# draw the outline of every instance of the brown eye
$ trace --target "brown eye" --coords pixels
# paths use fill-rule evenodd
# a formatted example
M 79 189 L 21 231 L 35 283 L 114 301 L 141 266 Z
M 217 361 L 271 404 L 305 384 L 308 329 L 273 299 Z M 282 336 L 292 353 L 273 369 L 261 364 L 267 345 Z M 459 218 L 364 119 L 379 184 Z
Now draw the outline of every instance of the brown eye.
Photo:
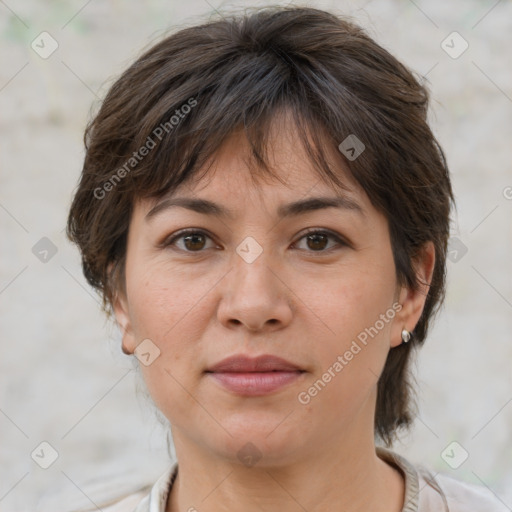
M 198 253 L 208 248 L 207 241 L 212 239 L 208 234 L 200 230 L 184 230 L 176 234 L 170 239 L 161 244 L 165 247 L 173 246 L 181 251 L 190 253 L 194 252 Z M 299 248 L 308 252 L 326 253 L 338 246 L 349 246 L 340 237 L 330 232 L 323 230 L 314 230 L 307 233 L 299 239 L 299 242 L 306 241 L 306 248 Z M 334 245 L 329 245 L 329 241 L 334 241 Z
M 312 235 L 307 235 L 307 237 L 308 247 L 314 250 L 320 250 L 325 249 L 328 243 L 328 236 L 324 234 L 310 234 Z
M 165 246 L 170 246 L 174 245 L 180 250 L 187 252 L 201 252 L 205 247 L 207 239 L 212 239 L 207 234 L 202 231 L 194 230 L 185 230 L 187 231 L 182 231 L 177 234 L 169 240 L 164 243 Z M 182 242 L 181 248 L 176 242 Z
M 330 239 L 335 241 L 334 248 L 337 244 L 342 246 L 347 245 L 341 238 L 329 232 L 318 230 L 314 230 L 316 231 L 311 231 L 302 237 L 300 240 L 305 240 L 307 249 L 306 250 L 310 252 L 327 252 L 334 247 L 332 246 L 328 247 Z
M 195 234 L 190 234 L 183 237 L 184 244 L 187 249 L 192 251 L 199 250 L 203 248 L 205 242 L 205 238 L 203 234 L 197 233 L 193 233 Z

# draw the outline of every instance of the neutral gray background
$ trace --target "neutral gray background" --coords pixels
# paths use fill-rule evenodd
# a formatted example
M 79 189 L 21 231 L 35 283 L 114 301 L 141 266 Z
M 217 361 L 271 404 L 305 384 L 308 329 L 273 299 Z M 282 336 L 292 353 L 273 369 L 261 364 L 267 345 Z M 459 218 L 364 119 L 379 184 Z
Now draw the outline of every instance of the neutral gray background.
M 107 495 L 114 477 L 123 479 L 113 487 L 119 492 L 131 483 L 152 481 L 168 466 L 164 428 L 158 424 L 151 406 L 137 387 L 138 377 L 131 360 L 120 352 L 119 335 L 100 312 L 98 299 L 82 277 L 78 253 L 66 240 L 63 230 L 71 197 L 83 160 L 82 134 L 92 105 L 102 98 L 110 82 L 146 47 L 167 29 L 193 23 L 220 8 L 266 5 L 259 2 L 228 4 L 217 0 L 159 1 L 70 1 L 0 0 L 0 119 L 1 151 L 0 224 L 2 233 L 0 279 L 1 334 L 0 367 L 0 511 L 43 510 L 68 510 L 77 502 L 93 507 Z M 394 447 L 397 451 L 436 470 L 472 482 L 487 485 L 512 509 L 512 187 L 511 151 L 512 117 L 512 1 L 379 0 L 334 2 L 325 0 L 308 4 L 354 16 L 382 45 L 428 80 L 433 100 L 431 118 L 433 128 L 447 154 L 458 204 L 448 269 L 448 292 L 445 307 L 420 355 L 417 366 L 420 412 L 413 432 Z M 59 454 L 55 462 L 45 471 L 30 456 L 43 440 L 49 442 Z M 458 469 L 452 469 L 440 454 L 454 440 L 470 454 Z M 470 46 L 459 58 L 451 58 L 440 45 L 455 30 Z M 58 49 L 45 60 L 30 47 L 33 40 L 42 47 L 40 32 L 47 31 L 58 42 Z M 462 48 L 463 40 L 447 39 L 453 53 Z M 39 463 L 52 455 L 45 447 L 37 449 Z M 47 236 L 58 252 L 45 254 L 47 241 L 39 242 Z

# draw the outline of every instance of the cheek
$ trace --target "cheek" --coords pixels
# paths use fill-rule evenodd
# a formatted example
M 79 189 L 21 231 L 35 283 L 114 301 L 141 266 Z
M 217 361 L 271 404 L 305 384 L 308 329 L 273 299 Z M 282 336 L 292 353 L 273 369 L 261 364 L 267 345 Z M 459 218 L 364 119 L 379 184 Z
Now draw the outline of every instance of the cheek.
M 149 338 L 158 348 L 160 356 L 149 366 L 141 365 L 141 369 L 150 392 L 157 404 L 164 394 L 172 398 L 174 404 L 182 404 L 185 409 L 190 406 L 190 397 L 180 386 L 179 382 L 190 388 L 195 386 L 194 375 L 190 370 L 200 368 L 201 362 L 198 358 L 198 341 L 214 310 L 208 306 L 208 292 L 218 280 L 206 275 L 202 277 L 192 278 L 190 274 L 169 269 L 160 263 L 145 262 L 140 264 L 133 260 L 127 283 L 128 301 L 130 305 L 130 316 L 132 328 L 137 343 Z
M 313 417 L 321 417 L 325 425 L 335 425 L 334 430 L 346 422 L 350 422 L 374 395 L 379 376 L 385 363 L 389 348 L 389 335 L 395 312 L 392 307 L 393 296 L 389 287 L 385 290 L 378 284 L 370 285 L 362 281 L 359 286 L 342 286 L 334 287 L 329 291 L 337 296 L 338 300 L 327 301 L 324 297 L 325 308 L 324 312 L 330 330 L 327 335 L 314 339 L 315 355 L 320 363 L 318 370 L 301 390 L 302 394 L 297 398 L 307 412 Z
M 193 341 L 198 339 L 201 322 L 197 315 L 205 315 L 203 309 L 197 307 L 204 292 L 191 293 L 191 287 L 182 286 L 175 278 L 172 285 L 159 273 L 146 272 L 145 276 L 137 283 L 133 281 L 132 299 L 130 301 L 134 334 L 140 340 L 148 338 L 158 347 L 159 355 L 149 366 L 139 364 L 148 390 L 157 407 L 176 423 L 180 425 L 180 418 L 185 418 L 197 405 L 194 399 L 196 382 L 197 346 Z
M 358 268 L 330 280 L 330 284 L 324 289 L 325 293 L 314 296 L 316 303 L 321 306 L 319 315 L 325 322 L 324 333 L 324 343 L 316 344 L 315 350 L 322 365 L 322 371 L 330 369 L 337 377 L 332 379 L 333 385 L 329 384 L 329 388 L 337 390 L 331 399 L 336 400 L 336 396 L 345 395 L 348 389 L 352 394 L 355 388 L 363 393 L 375 384 L 385 362 L 390 346 L 390 334 L 395 312 L 393 305 L 395 286 L 395 273 L 391 253 L 380 258 L 368 262 Z M 324 374 L 326 381 L 331 377 Z M 343 359 L 340 363 L 339 356 Z
M 334 333 L 336 337 L 345 340 L 356 338 L 358 334 L 373 326 L 385 312 L 392 308 L 395 288 L 394 275 L 394 268 L 380 263 L 369 263 L 351 271 L 351 272 L 330 280 L 330 284 L 323 294 L 318 294 L 315 298 L 316 303 L 321 305 L 322 318 L 326 318 L 326 323 Z M 387 331 L 390 323 L 386 322 L 384 327 L 379 321 L 379 330 Z
M 130 314 L 134 331 L 140 336 L 152 338 L 165 347 L 175 339 L 177 340 L 176 331 L 183 332 L 183 327 L 191 325 L 190 318 L 198 313 L 198 306 L 207 291 L 211 287 L 209 278 L 192 278 L 189 274 L 171 269 L 157 262 L 153 263 L 144 262 L 138 266 L 135 261 L 127 284 L 130 307 Z

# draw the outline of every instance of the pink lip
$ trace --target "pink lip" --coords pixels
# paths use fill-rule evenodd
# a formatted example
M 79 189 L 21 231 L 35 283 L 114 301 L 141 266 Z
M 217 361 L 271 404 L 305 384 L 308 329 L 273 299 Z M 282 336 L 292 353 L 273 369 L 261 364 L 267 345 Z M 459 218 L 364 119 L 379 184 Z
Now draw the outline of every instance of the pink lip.
M 205 371 L 225 388 L 234 393 L 246 396 L 258 396 L 273 392 L 298 379 L 305 372 L 296 365 L 276 356 L 264 355 L 254 358 L 243 355 L 229 357 Z
M 246 396 L 261 396 L 272 392 L 299 378 L 303 372 L 297 371 L 293 372 L 278 371 L 274 372 L 235 373 L 231 372 L 223 373 L 211 373 L 210 375 L 225 388 L 234 393 Z
M 298 366 L 280 357 L 269 355 L 262 355 L 254 358 L 242 354 L 229 357 L 208 368 L 207 372 L 233 372 L 237 373 L 258 372 L 285 371 L 302 371 Z

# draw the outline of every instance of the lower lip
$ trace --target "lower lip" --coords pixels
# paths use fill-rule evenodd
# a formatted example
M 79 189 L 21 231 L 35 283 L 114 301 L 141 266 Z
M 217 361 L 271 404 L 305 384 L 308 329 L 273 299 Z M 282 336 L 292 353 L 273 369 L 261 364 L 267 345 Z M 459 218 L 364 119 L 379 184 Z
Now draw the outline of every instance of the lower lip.
M 244 373 L 220 372 L 208 373 L 224 387 L 230 391 L 237 394 L 247 396 L 258 396 L 267 394 L 275 391 L 298 379 L 304 373 L 299 371 L 277 371 L 273 372 L 258 372 Z

